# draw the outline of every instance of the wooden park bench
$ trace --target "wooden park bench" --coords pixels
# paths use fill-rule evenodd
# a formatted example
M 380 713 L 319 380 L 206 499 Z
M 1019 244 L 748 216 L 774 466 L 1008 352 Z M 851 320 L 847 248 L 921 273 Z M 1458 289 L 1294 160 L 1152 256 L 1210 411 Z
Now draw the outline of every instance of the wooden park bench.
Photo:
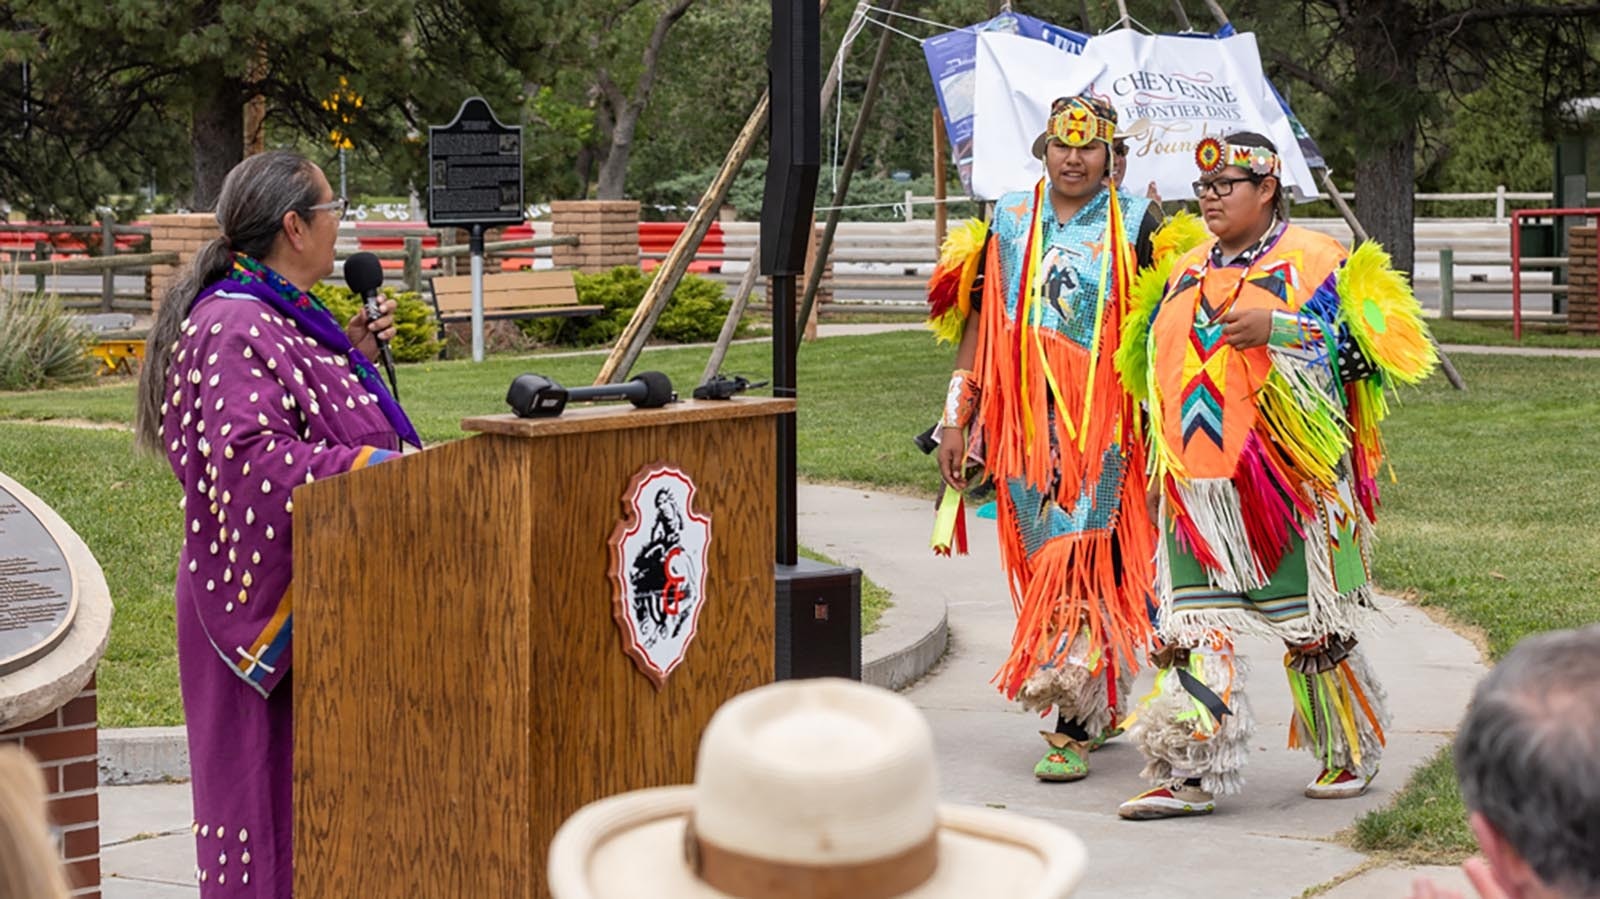
M 603 313 L 603 305 L 579 304 L 572 270 L 544 269 L 483 275 L 483 316 L 485 321 L 587 316 Z M 431 292 L 441 341 L 445 340 L 445 324 L 471 320 L 472 286 L 470 276 L 433 277 Z

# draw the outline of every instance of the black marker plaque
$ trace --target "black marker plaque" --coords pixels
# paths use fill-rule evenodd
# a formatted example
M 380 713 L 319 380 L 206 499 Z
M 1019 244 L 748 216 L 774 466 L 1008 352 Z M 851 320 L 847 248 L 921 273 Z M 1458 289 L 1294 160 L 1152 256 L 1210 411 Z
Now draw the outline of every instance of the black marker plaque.
M 427 220 L 429 227 L 520 224 L 523 220 L 523 175 L 520 127 L 501 125 L 484 99 L 476 97 L 465 100 L 451 124 L 429 127 L 429 182 Z
M 25 666 L 54 648 L 69 630 L 77 608 L 77 601 L 67 560 L 61 548 L 42 522 L 15 496 L 0 485 L 0 676 Z

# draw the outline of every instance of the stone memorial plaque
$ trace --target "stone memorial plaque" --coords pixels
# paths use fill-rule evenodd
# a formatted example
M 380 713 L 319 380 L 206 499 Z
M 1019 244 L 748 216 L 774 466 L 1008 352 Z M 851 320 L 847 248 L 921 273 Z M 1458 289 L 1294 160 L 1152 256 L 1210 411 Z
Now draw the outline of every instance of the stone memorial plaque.
M 43 523 L 13 494 L 0 485 L 0 676 L 21 668 L 53 649 L 69 631 L 77 609 L 77 599 L 66 555 Z
M 451 124 L 429 127 L 429 179 L 427 221 L 430 227 L 520 224 L 523 220 L 523 175 L 521 127 L 501 125 L 484 99 L 476 97 L 465 100 Z

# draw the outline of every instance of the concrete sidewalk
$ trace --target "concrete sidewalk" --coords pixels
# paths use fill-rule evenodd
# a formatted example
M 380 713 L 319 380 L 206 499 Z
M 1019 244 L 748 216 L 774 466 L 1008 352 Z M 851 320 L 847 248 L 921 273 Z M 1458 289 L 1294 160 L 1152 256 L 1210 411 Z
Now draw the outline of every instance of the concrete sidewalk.
M 1251 640 L 1243 648 L 1255 665 L 1250 692 L 1258 720 L 1257 749 L 1244 795 L 1221 800 L 1217 814 L 1201 819 L 1133 823 L 1116 818 L 1116 804 L 1141 789 L 1139 753 L 1125 741 L 1115 741 L 1092 757 L 1093 776 L 1076 784 L 1041 785 L 1030 774 L 1044 744 L 1035 733 L 1045 722 L 1009 704 L 987 683 L 1007 653 L 1013 617 L 999 567 L 993 522 L 970 518 L 971 556 L 940 560 L 927 549 L 932 504 L 922 499 L 837 487 L 800 487 L 800 538 L 806 545 L 862 570 L 893 594 L 896 606 L 873 639 L 884 645 L 915 645 L 947 617 L 951 648 L 938 668 L 907 691 L 933 723 L 945 799 L 955 802 L 1002 807 L 1062 824 L 1077 833 L 1089 847 L 1092 868 L 1079 897 L 1297 897 L 1310 888 L 1347 878 L 1326 895 L 1339 898 L 1405 896 L 1416 870 L 1364 869 L 1369 861 L 1334 838 L 1364 812 L 1388 804 L 1413 770 L 1449 738 L 1484 667 L 1473 645 L 1406 604 L 1385 600 L 1394 625 L 1364 641 L 1389 691 L 1395 722 L 1382 774 L 1366 797 L 1342 802 L 1307 801 L 1300 792 L 1317 770 L 1309 755 L 1284 749 L 1289 711 L 1286 684 L 1277 668 L 1282 648 Z M 158 899 L 196 895 L 187 783 L 101 788 L 105 899 Z M 1466 886 L 1455 869 L 1423 870 L 1447 885 Z M 1148 689 L 1148 674 L 1132 688 L 1139 696 Z

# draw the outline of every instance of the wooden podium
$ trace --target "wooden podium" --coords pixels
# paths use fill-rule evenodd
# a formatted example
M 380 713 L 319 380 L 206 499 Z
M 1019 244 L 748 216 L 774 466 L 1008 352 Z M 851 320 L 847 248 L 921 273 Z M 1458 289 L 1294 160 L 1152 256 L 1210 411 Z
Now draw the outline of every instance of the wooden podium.
M 731 696 L 772 681 L 774 656 L 775 416 L 793 410 L 793 401 L 751 398 L 717 402 L 686 402 L 656 410 L 609 407 L 576 408 L 551 419 L 477 418 L 462 422 L 475 436 L 300 488 L 294 493 L 295 895 L 300 899 L 413 896 L 546 897 L 546 852 L 559 823 L 587 802 L 627 790 L 692 782 L 699 736 L 714 711 Z M 698 486 L 693 509 L 711 520 L 699 630 L 660 689 L 626 652 L 614 608 L 612 537 L 625 517 L 624 497 L 639 471 L 662 461 L 683 470 Z

